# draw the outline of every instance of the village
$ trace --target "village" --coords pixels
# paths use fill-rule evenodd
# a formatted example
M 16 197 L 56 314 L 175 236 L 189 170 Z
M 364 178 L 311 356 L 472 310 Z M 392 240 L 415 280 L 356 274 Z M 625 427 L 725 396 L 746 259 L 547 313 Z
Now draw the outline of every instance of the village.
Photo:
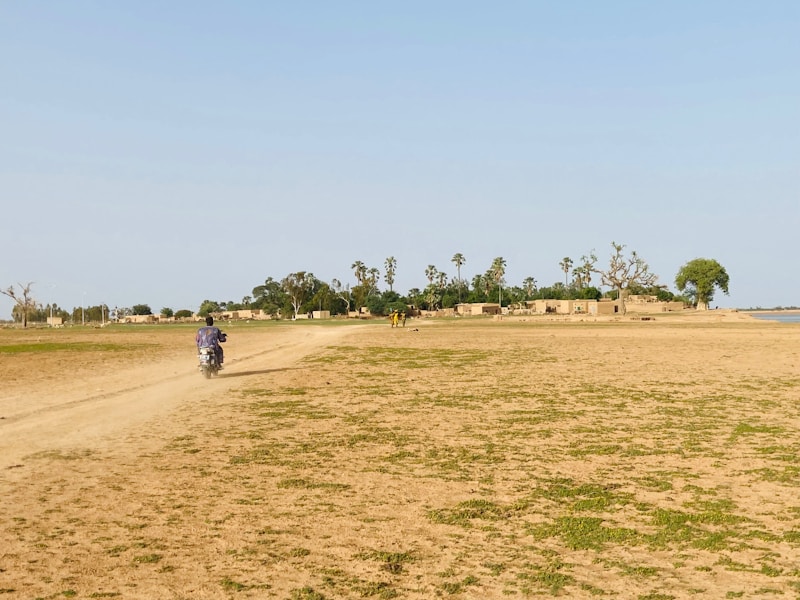
M 625 300 L 624 312 L 620 300 L 605 299 L 595 300 L 568 300 L 546 299 L 526 301 L 516 306 L 502 306 L 497 303 L 460 303 L 451 308 L 440 309 L 431 311 L 421 310 L 414 306 L 408 306 L 407 316 L 414 318 L 435 318 L 555 315 L 600 316 L 611 316 L 627 313 L 645 314 L 675 312 L 694 309 L 685 303 L 678 301 L 659 301 L 656 296 L 646 295 L 630 295 Z M 205 315 L 194 314 L 185 318 L 165 317 L 161 315 L 127 315 L 114 322 L 130 324 L 148 324 L 203 321 Z M 347 316 L 341 315 L 331 315 L 331 311 L 321 310 L 298 314 L 295 318 L 299 320 L 330 319 L 369 319 L 386 317 L 372 315 L 366 306 L 357 311 L 350 311 Z M 279 318 L 260 309 L 242 309 L 238 310 L 220 312 L 215 318 L 225 321 L 271 320 Z M 59 326 L 63 324 L 55 319 L 53 323 L 48 318 L 48 324 Z

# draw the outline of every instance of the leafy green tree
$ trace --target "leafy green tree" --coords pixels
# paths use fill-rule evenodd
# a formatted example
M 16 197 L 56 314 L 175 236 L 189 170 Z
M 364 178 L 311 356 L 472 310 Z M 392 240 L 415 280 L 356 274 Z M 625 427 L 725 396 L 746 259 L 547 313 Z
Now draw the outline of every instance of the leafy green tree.
M 132 315 L 151 315 L 153 314 L 152 310 L 149 305 L 145 304 L 137 304 L 132 306 Z
M 283 289 L 280 282 L 269 276 L 263 285 L 256 286 L 251 292 L 254 298 L 253 305 L 266 313 L 275 317 L 281 314 L 282 309 L 289 304 L 287 295 Z
M 563 282 L 557 282 L 552 285 L 553 286 L 540 288 L 536 295 L 538 298 L 560 300 L 568 298 L 568 291 Z
M 160 312 L 160 315 L 165 318 L 170 318 L 174 316 L 174 310 L 168 307 L 163 307 Z
M 382 316 L 388 314 L 387 309 L 387 303 L 383 295 L 378 294 L 367 297 L 366 305 L 369 310 L 371 315 L 376 316 Z
M 441 299 L 440 291 L 439 287 L 435 284 L 431 282 L 426 288 L 424 292 L 425 303 L 426 309 L 432 311 L 436 309 Z
M 37 304 L 36 308 L 29 314 L 29 322 L 46 322 L 49 317 L 61 318 L 64 323 L 70 319 L 70 313 L 67 311 L 59 307 L 55 302 L 44 306 Z M 19 317 L 15 312 L 13 315 L 15 322 Z M 18 308 L 15 304 L 15 310 Z
M 315 279 L 314 284 L 311 291 L 312 295 L 310 299 L 307 303 L 309 310 L 327 310 L 333 312 L 332 307 L 333 301 L 336 297 L 333 292 L 330 286 L 326 283 Z
M 477 274 L 471 279 L 472 288 L 468 294 L 467 301 L 471 303 L 476 303 L 485 302 L 488 300 L 487 295 L 487 290 L 491 288 L 491 283 L 488 278 L 489 276 L 485 274 Z
M 505 287 L 506 305 L 512 307 L 525 308 L 525 300 L 527 299 L 527 295 L 524 289 L 520 286 Z
M 176 311 L 174 316 L 177 319 L 189 318 L 192 317 L 192 313 L 190 310 L 186 309 L 181 309 L 177 311 Z
M 611 245 L 614 251 L 610 258 L 608 270 L 599 269 L 594 266 L 598 258 L 592 253 L 588 259 L 592 266 L 591 271 L 599 274 L 603 284 L 608 286 L 615 290 L 620 301 L 622 314 L 626 314 L 625 298 L 631 285 L 648 286 L 654 286 L 657 280 L 657 276 L 650 272 L 648 264 L 635 251 L 631 251 L 630 255 L 626 256 L 623 251 L 626 246 L 612 241 Z
M 104 304 L 100 305 L 85 307 L 85 320 L 89 322 L 105 322 L 109 314 L 109 308 Z
M 290 299 L 295 319 L 301 307 L 309 296 L 314 286 L 315 277 L 310 273 L 303 271 L 288 274 L 280 283 Z
M 200 305 L 198 311 L 198 315 L 202 317 L 206 317 L 215 313 L 221 312 L 221 308 L 219 302 L 205 299 Z
M 585 286 L 576 290 L 575 297 L 574 299 L 593 300 L 598 300 L 602 298 L 602 292 L 597 288 L 593 286 Z
M 729 277 L 724 267 L 714 259 L 697 258 L 683 265 L 677 274 L 675 280 L 676 287 L 681 292 L 686 291 L 696 304 L 698 310 L 707 310 L 709 304 L 713 299 L 717 288 L 728 295 Z
M 648 296 L 655 296 L 660 301 L 671 301 L 675 299 L 675 295 L 669 291 L 664 285 L 641 286 L 633 283 L 628 290 L 630 294 Z

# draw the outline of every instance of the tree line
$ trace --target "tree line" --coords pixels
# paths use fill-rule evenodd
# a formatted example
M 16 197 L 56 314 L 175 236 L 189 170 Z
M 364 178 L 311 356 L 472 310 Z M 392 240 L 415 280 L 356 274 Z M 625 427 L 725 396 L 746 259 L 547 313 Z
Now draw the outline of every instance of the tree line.
M 577 261 L 565 256 L 559 263 L 565 279 L 542 287 L 533 276 L 526 277 L 518 284 L 509 286 L 505 278 L 507 262 L 503 257 L 496 257 L 484 272 L 476 274 L 469 280 L 462 278 L 462 269 L 468 262 L 462 253 L 455 253 L 450 261 L 455 269 L 454 278 L 432 263 L 424 269 L 426 285 L 412 288 L 404 296 L 394 290 L 397 262 L 393 255 L 386 258 L 381 269 L 356 260 L 350 266 L 355 282 L 353 286 L 335 278 L 328 282 L 322 281 L 309 271 L 296 271 L 278 279 L 268 277 L 239 302 L 205 299 L 201 303 L 197 314 L 203 316 L 228 311 L 258 309 L 275 317 L 295 316 L 314 311 L 328 311 L 333 315 L 345 315 L 365 307 L 374 315 L 386 315 L 395 310 L 405 311 L 409 306 L 425 310 L 451 308 L 460 303 L 493 303 L 513 307 L 538 299 L 570 300 L 611 298 L 621 300 L 623 314 L 626 297 L 633 294 L 654 296 L 661 301 L 682 301 L 702 309 L 707 308 L 717 289 L 728 295 L 729 276 L 717 260 L 700 258 L 689 261 L 679 269 L 674 281 L 680 295 L 675 295 L 662 285 L 645 260 L 635 251 L 626 252 L 626 245 L 611 242 L 612 251 L 606 265 L 600 265 L 594 250 Z M 105 318 L 154 314 L 148 304 L 139 304 L 110 311 L 106 305 L 74 309 L 69 312 L 53 304 L 43 306 L 34 300 L 29 283 L 0 291 L 14 300 L 13 319 L 26 325 L 30 321 L 46 321 L 48 316 L 56 316 L 73 323 L 98 322 Z M 159 313 L 165 317 L 191 317 L 192 311 L 165 307 Z
M 612 251 L 606 265 L 601 265 L 594 251 L 581 257 L 578 262 L 567 256 L 558 263 L 566 279 L 541 287 L 533 276 L 526 277 L 517 285 L 508 285 L 505 277 L 507 262 L 503 257 L 496 257 L 484 272 L 476 274 L 469 280 L 462 277 L 462 269 L 468 261 L 462 253 L 455 253 L 451 259 L 456 275 L 452 277 L 432 263 L 424 269 L 426 286 L 411 288 L 404 296 L 394 290 L 397 261 L 393 256 L 386 258 L 382 270 L 356 259 L 351 265 L 355 283 L 351 286 L 337 279 L 325 283 L 308 271 L 293 272 L 280 279 L 269 277 L 240 302 L 204 300 L 199 309 L 200 315 L 233 310 L 258 309 L 275 316 L 297 315 L 317 310 L 328 311 L 333 315 L 346 314 L 366 306 L 372 315 L 386 315 L 395 310 L 402 311 L 410 306 L 426 310 L 451 308 L 460 303 L 497 303 L 503 306 L 522 306 L 524 302 L 539 299 L 573 300 L 610 298 L 622 300 L 623 313 L 625 298 L 632 294 L 653 296 L 662 301 L 682 301 L 706 309 L 718 289 L 728 294 L 729 278 L 724 268 L 714 259 L 696 259 L 687 263 L 679 270 L 675 283 L 681 295 L 674 294 L 658 282 L 658 278 L 636 251 L 626 252 L 626 245 L 611 242 Z M 604 293 L 599 286 L 610 288 Z M 381 281 L 387 285 L 381 290 Z

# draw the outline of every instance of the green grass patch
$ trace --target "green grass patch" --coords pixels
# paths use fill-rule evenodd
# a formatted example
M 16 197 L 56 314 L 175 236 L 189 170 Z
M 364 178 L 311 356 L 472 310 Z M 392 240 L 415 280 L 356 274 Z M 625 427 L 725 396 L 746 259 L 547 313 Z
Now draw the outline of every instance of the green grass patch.
M 128 351 L 135 346 L 131 344 L 102 343 L 90 342 L 74 341 L 72 342 L 49 342 L 21 343 L 0 345 L 0 354 L 6 354 L 10 355 L 26 353 L 38 353 L 36 354 L 59 352 L 117 352 Z M 139 350 L 142 346 L 138 344 L 134 347 Z

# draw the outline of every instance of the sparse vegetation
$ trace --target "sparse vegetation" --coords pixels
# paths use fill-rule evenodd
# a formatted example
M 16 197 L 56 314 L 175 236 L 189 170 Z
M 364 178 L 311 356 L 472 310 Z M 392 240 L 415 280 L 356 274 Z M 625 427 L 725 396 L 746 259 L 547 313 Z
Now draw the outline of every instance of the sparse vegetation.
M 50 597 L 75 589 L 81 597 L 124 597 L 126 592 L 111 581 L 157 584 L 193 580 L 232 597 L 255 597 L 267 589 L 276 597 L 297 600 L 365 598 L 626 596 L 640 598 L 795 596 L 799 588 L 800 516 L 796 400 L 800 380 L 793 371 L 800 344 L 793 332 L 764 326 L 657 324 L 644 325 L 440 322 L 413 336 L 382 326 L 358 328 L 289 369 L 239 377 L 226 393 L 206 399 L 119 442 L 126 447 L 90 451 L 79 447 L 31 454 L 24 462 L 39 475 L 22 486 L 5 484 L 0 520 L 10 542 L 0 563 L 6 594 L 18 593 L 23 583 L 10 564 L 35 583 L 30 596 Z M 46 359 L 63 351 L 56 346 L 35 356 Z M 633 358 L 619 361 L 620 339 Z M 30 353 L 0 353 L 5 361 Z M 112 343 L 124 347 L 132 341 L 124 336 Z M 53 569 L 75 579 L 52 578 Z

